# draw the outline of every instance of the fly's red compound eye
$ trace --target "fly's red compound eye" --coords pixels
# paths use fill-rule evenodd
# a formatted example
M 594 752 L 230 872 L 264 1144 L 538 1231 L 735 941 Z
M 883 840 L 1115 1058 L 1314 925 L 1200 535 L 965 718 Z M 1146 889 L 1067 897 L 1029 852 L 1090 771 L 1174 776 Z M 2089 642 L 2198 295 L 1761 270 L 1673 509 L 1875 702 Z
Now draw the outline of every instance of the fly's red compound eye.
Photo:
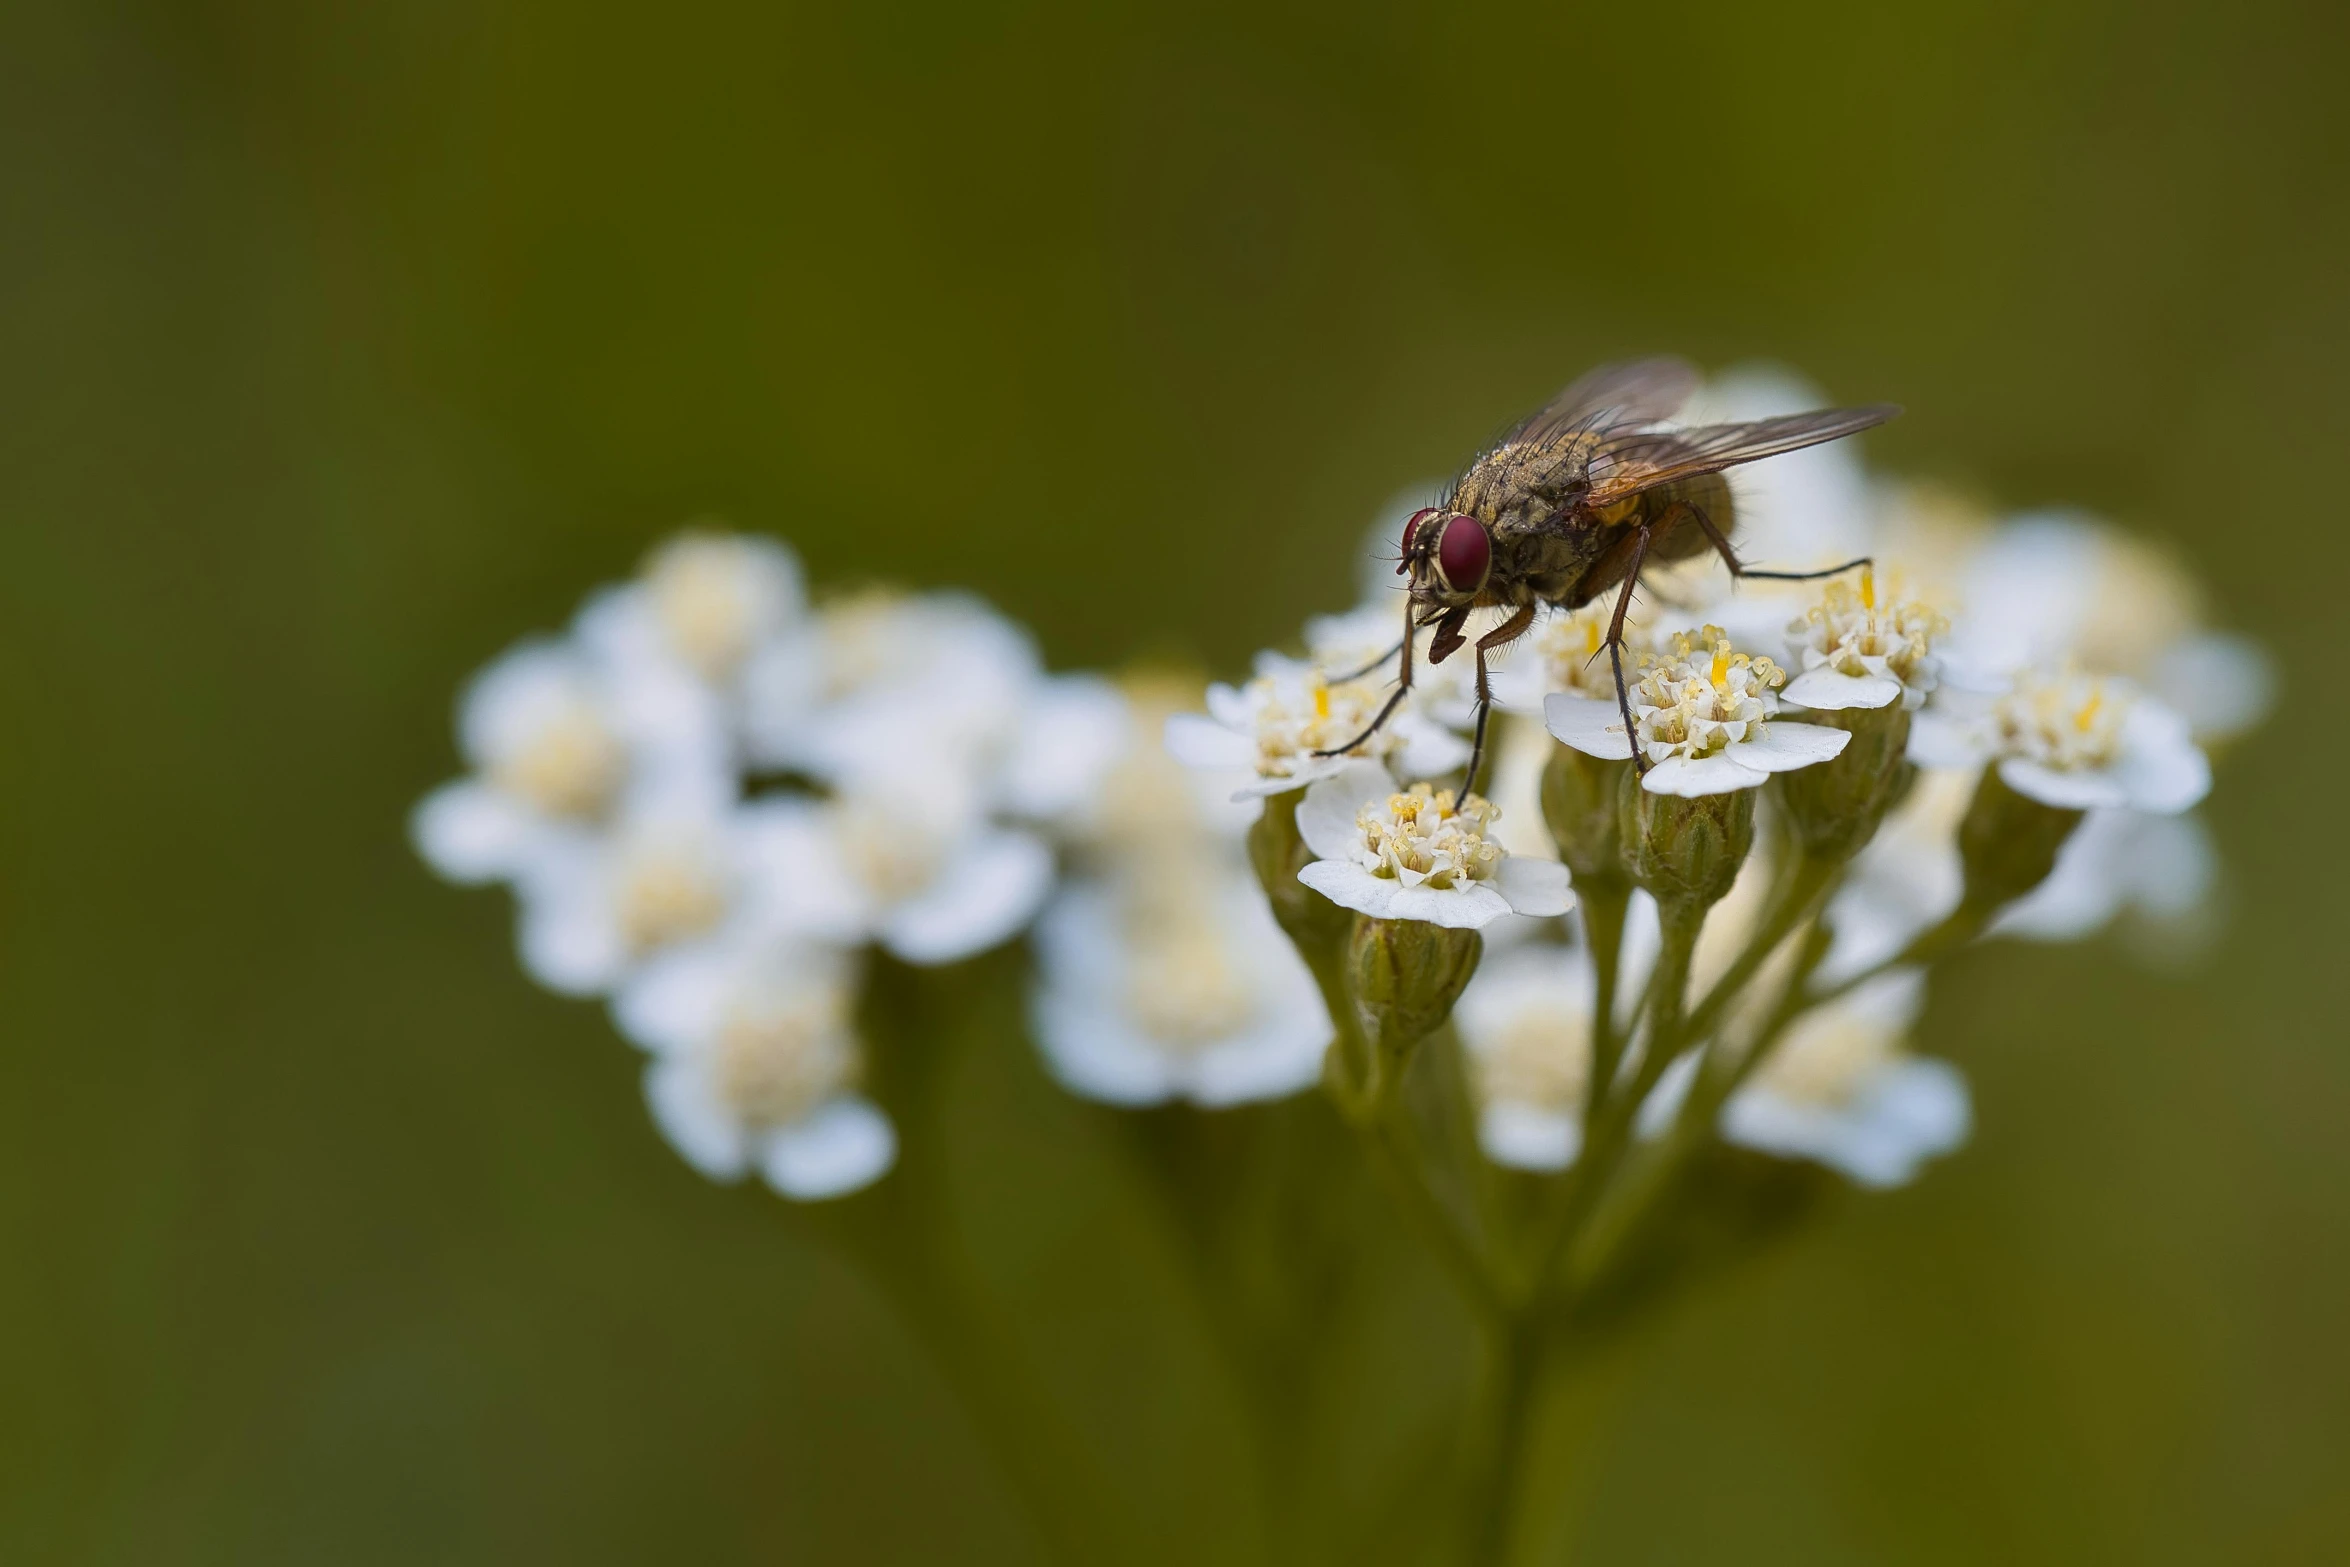
M 1407 521 L 1402 534 L 1402 551 L 1396 574 L 1403 574 L 1409 567 L 1413 557 L 1414 542 L 1421 524 L 1438 513 L 1433 507 L 1415 511 Z
M 1437 565 L 1448 586 L 1456 591 L 1469 592 L 1482 588 L 1490 565 L 1491 543 L 1483 524 L 1473 517 L 1456 514 L 1445 521 L 1437 546 Z

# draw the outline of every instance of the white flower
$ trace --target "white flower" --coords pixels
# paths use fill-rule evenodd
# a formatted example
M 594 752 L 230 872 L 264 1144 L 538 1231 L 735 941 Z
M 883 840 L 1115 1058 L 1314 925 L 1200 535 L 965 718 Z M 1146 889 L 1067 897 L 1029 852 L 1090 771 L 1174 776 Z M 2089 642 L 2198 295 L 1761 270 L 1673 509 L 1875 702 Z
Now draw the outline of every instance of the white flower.
M 2210 764 L 2192 738 L 2185 720 L 2122 679 L 2030 670 L 2016 677 L 2007 693 L 1991 702 L 1953 703 L 1944 711 L 1926 715 L 1913 730 L 1911 755 L 1925 766 L 1950 766 L 1995 761 L 2002 781 L 2019 793 L 2060 809 L 2126 809 L 2170 815 L 2191 808 L 2209 792 Z
M 1939 683 L 1939 662 L 1931 650 L 1935 638 L 1949 629 L 1947 620 L 1928 606 L 1912 601 L 1878 602 L 1873 567 L 1861 567 L 1857 587 L 1841 579 L 1829 582 L 1820 601 L 1787 628 L 1790 651 L 1802 669 L 1784 689 L 1784 700 L 1818 710 L 1886 707 L 1897 701 L 1908 711 L 1919 709 Z
M 835 784 L 892 770 L 906 759 L 909 741 L 960 761 L 992 762 L 1018 731 L 1043 668 L 1028 635 L 973 595 L 948 592 L 915 595 L 879 589 L 830 601 L 809 621 L 758 648 L 744 670 L 744 719 L 751 758 L 763 766 L 797 770 Z
M 805 1201 L 838 1196 L 870 1184 L 895 1160 L 895 1134 L 885 1114 L 855 1092 L 861 1053 L 850 1024 L 853 996 L 844 962 L 817 947 L 748 940 L 706 944 L 658 961 L 615 1010 L 622 1031 L 654 1054 L 644 1085 L 655 1121 L 686 1161 L 711 1179 L 735 1181 L 754 1168 L 781 1194 Z
M 1861 1185 L 1890 1188 L 1910 1180 L 1920 1162 L 1961 1146 L 1971 1130 L 1970 1101 L 1963 1077 L 1946 1062 L 1906 1055 L 1899 1046 L 1922 1001 L 1922 974 L 1895 971 L 1796 1021 L 1751 1079 L 1724 1105 L 1719 1128 L 1727 1140 L 1781 1156 L 1807 1158 L 1834 1168 Z
M 1759 786 L 1769 774 L 1831 759 L 1851 740 L 1847 731 L 1786 720 L 1772 721 L 1778 704 L 1772 688 L 1785 678 L 1773 662 L 1735 653 L 1717 626 L 1699 633 L 1708 655 L 1697 656 L 1697 642 L 1686 633 L 1676 638 L 1672 655 L 1645 659 L 1638 684 L 1630 693 L 1641 754 L 1650 762 L 1641 786 L 1654 793 L 1693 797 Z M 1633 754 L 1614 700 L 1560 695 L 1545 699 L 1546 726 L 1557 739 L 1588 755 L 1628 761 Z
M 1486 1154 L 1497 1163 L 1524 1169 L 1556 1171 L 1572 1163 L 1580 1151 L 1582 1110 L 1589 1080 L 1594 985 L 1586 953 L 1542 941 L 1488 954 L 1453 1009 L 1479 1106 L 1479 1140 Z
M 2217 852 L 2206 827 L 2195 814 L 2151 815 L 2129 810 L 2091 810 L 2065 843 L 2047 880 L 1999 913 L 1989 933 L 2039 941 L 2070 941 L 2094 934 L 2127 910 L 2139 915 L 2165 955 L 2189 953 L 2214 932 L 2210 915 L 2219 872 Z
M 1187 765 L 1213 770 L 1250 769 L 1255 779 L 1235 790 L 1234 799 L 1257 798 L 1290 791 L 1339 774 L 1356 761 L 1370 759 L 1403 776 L 1430 776 L 1465 764 L 1469 746 L 1451 731 L 1416 712 L 1400 708 L 1381 729 L 1350 754 L 1328 756 L 1315 753 L 1345 744 L 1364 732 L 1386 702 L 1389 689 L 1369 678 L 1332 685 L 1317 667 L 1268 653 L 1259 655 L 1257 676 L 1240 690 L 1218 682 L 1207 689 L 1208 715 L 1181 713 L 1169 716 L 1164 732 L 1168 752 Z
M 762 537 L 687 531 L 665 543 L 649 557 L 636 586 L 646 619 L 667 650 L 706 680 L 719 684 L 731 679 L 755 647 L 798 621 L 806 610 L 803 578 L 796 556 L 780 542 Z
M 1572 902 L 1564 865 L 1510 855 L 1487 834 L 1496 814 L 1491 804 L 1476 795 L 1461 800 L 1423 784 L 1398 794 L 1385 770 L 1376 763 L 1356 762 L 1342 773 L 1311 785 L 1296 815 L 1301 836 L 1319 858 L 1299 871 L 1299 880 L 1344 907 L 1382 919 L 1412 919 L 1455 928 L 1479 928 L 1511 912 L 1547 916 L 1563 914 Z
M 476 674 L 459 699 L 459 747 L 478 775 L 445 785 L 420 803 L 411 823 L 418 849 L 439 873 L 455 881 L 476 883 L 512 876 L 547 839 L 591 831 L 604 821 L 627 786 L 632 768 L 631 746 L 609 685 L 594 661 L 567 642 L 536 638 L 515 648 Z
M 958 961 L 1007 941 L 1029 923 L 1050 893 L 1054 872 L 1052 851 L 1037 834 L 991 821 L 961 780 L 948 771 L 873 781 L 830 800 L 789 799 L 773 802 L 775 856 L 789 871 L 797 914 L 810 928 L 841 942 L 872 938 L 904 961 L 927 965 Z
M 1153 739 L 1168 715 L 1197 693 L 1196 685 L 1148 676 L 1124 682 L 1129 741 L 1081 824 L 1076 851 L 1083 867 L 1038 921 L 1032 938 L 1039 967 L 1030 1010 L 1048 1065 L 1071 1091 L 1114 1103 L 1143 1105 L 1180 1097 L 1209 1106 L 1287 1094 L 1314 1082 L 1329 1035 L 1328 1013 L 1311 975 L 1271 918 L 1240 843 L 1253 811 L 1229 799 L 1230 780 L 1211 779 L 1177 763 Z
M 1315 1083 L 1330 1033 L 1327 1009 L 1311 975 L 1279 929 L 1238 855 L 1228 850 L 1191 865 L 1167 859 L 1121 866 L 1119 874 L 1072 881 L 1039 920 L 1033 935 L 1039 969 L 1031 1009 L 1037 1036 L 1056 1077 L 1074 1092 L 1117 1104 L 1145 1105 L 1180 1097 L 1208 1107 L 1286 1095 Z
M 626 985 L 645 962 L 662 953 L 743 932 L 767 935 L 823 929 L 831 916 L 807 897 L 794 859 L 793 812 L 787 803 L 764 801 L 738 807 L 728 796 L 732 780 L 710 780 L 641 796 L 604 832 L 546 842 L 514 878 L 521 913 L 519 939 L 523 965 L 536 980 L 561 993 L 588 996 Z

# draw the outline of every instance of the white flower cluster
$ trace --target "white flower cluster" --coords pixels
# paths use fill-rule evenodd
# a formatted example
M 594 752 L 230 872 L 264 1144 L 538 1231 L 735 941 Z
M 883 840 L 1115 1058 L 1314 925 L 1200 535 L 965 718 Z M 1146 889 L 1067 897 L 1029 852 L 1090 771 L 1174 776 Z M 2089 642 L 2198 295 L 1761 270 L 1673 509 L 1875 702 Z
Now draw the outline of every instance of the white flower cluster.
M 1836 755 L 1843 733 L 1797 722 L 1804 714 L 1898 707 L 1909 713 L 1917 783 L 1852 865 L 1826 916 L 1835 940 L 1819 979 L 1831 983 L 1879 965 L 1958 905 L 1962 885 L 1956 830 L 1986 766 L 2018 794 L 2085 815 L 2046 882 L 2002 912 L 1992 932 L 2048 940 L 2079 939 L 2132 912 L 2165 958 L 2212 931 L 2218 858 L 2194 809 L 2211 785 L 2206 749 L 2252 727 L 2267 709 L 2272 680 L 2267 659 L 2249 640 L 2207 628 L 2190 577 L 2158 552 L 2079 513 L 2030 514 L 2002 521 L 1868 475 L 1849 441 L 1779 457 L 1735 475 L 1741 557 L 1778 570 L 1807 570 L 1868 556 L 1877 564 L 1820 583 L 1734 582 L 1709 556 L 1652 583 L 1628 628 L 1624 658 L 1649 790 L 1700 795 L 1761 784 L 1774 740 L 1807 729 L 1837 738 L 1777 764 L 1797 767 Z M 1896 969 L 1805 1017 L 1723 1109 L 1722 1135 L 1771 1152 L 1818 1159 L 1867 1184 L 1906 1180 L 1919 1160 L 1958 1145 L 1968 1131 L 1967 1090 L 1955 1069 L 1898 1048 L 1921 1002 L 1917 975 Z M 1573 1158 L 1590 1025 L 1569 1026 L 1558 974 L 1584 962 L 1549 942 L 1481 969 L 1455 1013 L 1469 1051 L 1479 1089 L 1487 1153 L 1499 1161 L 1543 1169 Z M 1558 740 L 1597 757 L 1630 756 L 1603 641 L 1610 600 L 1544 615 L 1500 684 L 1513 723 L 1540 711 Z M 1813 390 L 1775 373 L 1726 376 L 1686 418 L 1752 419 L 1819 405 Z M 1698 957 L 1700 990 L 1752 930 L 1766 858 L 1759 853 L 1709 919 Z M 1654 951 L 1654 911 L 1638 893 L 1622 985 L 1632 995 Z M 1654 1130 L 1687 1082 L 1678 1070 L 1659 1084 L 1645 1117 Z M 1763 654 L 1781 657 L 1793 676 L 1778 686 Z M 1729 645 L 1757 654 L 1742 669 Z
M 888 1118 L 858 1091 L 863 1058 L 853 1025 L 862 947 L 874 943 L 910 964 L 946 963 L 1001 943 L 1030 923 L 1055 883 L 1055 839 L 1091 807 L 1128 734 L 1121 698 L 1102 681 L 1046 675 L 1027 635 L 976 600 L 958 595 L 865 594 L 811 607 L 796 558 L 778 542 L 690 532 L 657 549 L 634 582 L 593 595 L 564 636 L 529 640 L 483 669 L 462 695 L 457 729 L 470 774 L 425 798 L 411 825 L 424 858 L 454 881 L 509 883 L 520 902 L 520 953 L 531 975 L 561 993 L 607 997 L 618 1029 L 651 1054 L 646 1090 L 656 1119 L 689 1163 L 720 1180 L 757 1170 L 785 1195 L 815 1199 L 856 1189 L 888 1169 L 896 1146 Z

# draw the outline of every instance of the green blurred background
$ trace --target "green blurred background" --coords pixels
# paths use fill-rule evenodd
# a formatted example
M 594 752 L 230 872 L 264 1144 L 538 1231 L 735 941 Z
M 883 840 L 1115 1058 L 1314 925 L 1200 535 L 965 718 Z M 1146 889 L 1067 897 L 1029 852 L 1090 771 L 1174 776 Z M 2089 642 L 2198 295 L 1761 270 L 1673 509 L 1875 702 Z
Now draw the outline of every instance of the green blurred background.
M 2224 772 L 2211 815 L 2232 869 L 2236 922 L 2202 966 L 2149 974 L 2115 946 L 1978 949 L 1941 983 L 1925 1042 L 1969 1066 L 1981 1116 L 1975 1144 L 1905 1192 L 1840 1203 L 1796 1239 L 1644 1325 L 1609 1384 L 1615 1428 L 1580 1470 L 1593 1561 L 2350 1561 L 2350 1003 L 2341 713 L 2350 142 L 2340 13 L 2317 3 L 1348 8 L 984 6 L 19 3 L 0 10 L 0 974 L 0 1561 L 78 1563 L 1032 1561 L 1033 1541 L 959 1412 L 888 1310 L 769 1193 L 704 1184 L 659 1141 L 601 1011 L 536 992 L 514 965 L 505 899 L 434 884 L 403 841 L 408 804 L 454 767 L 448 712 L 461 676 L 706 511 L 790 537 L 819 576 L 971 584 L 1035 627 L 1061 666 L 1175 651 L 1224 669 L 1350 593 L 1340 560 L 1375 509 L 1595 358 L 1651 350 L 1797 364 L 1839 397 L 1907 403 L 1870 458 L 2016 504 L 2080 501 L 2187 553 L 2218 610 L 2280 655 L 2285 707 Z M 1055 1095 L 1026 1058 L 1011 966 L 998 962 L 962 1016 L 960 1160 L 974 1235 L 1169 1560 L 1227 1560 L 1242 1526 L 1232 1421 L 1116 1164 L 1117 1121 Z M 1426 1420 L 1459 1356 L 1457 1311 L 1398 1246 L 1333 1315 L 1331 1353 Z M 1331 1202 L 1366 1230 L 1387 1222 L 1354 1191 Z M 1335 1485 L 1379 1494 L 1370 1456 Z

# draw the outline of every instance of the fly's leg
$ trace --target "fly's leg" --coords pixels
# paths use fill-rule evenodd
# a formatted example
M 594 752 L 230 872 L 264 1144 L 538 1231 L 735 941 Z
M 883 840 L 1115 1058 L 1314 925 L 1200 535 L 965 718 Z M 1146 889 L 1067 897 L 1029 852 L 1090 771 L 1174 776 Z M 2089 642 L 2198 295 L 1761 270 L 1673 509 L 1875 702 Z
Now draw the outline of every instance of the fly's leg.
M 1703 509 L 1685 500 L 1677 500 L 1668 507 L 1655 526 L 1661 530 L 1684 514 L 1698 526 L 1717 552 L 1734 579 L 1801 581 L 1824 579 L 1857 568 L 1872 565 L 1872 557 L 1860 557 L 1831 567 L 1801 572 L 1754 570 L 1746 567 L 1739 559 L 1731 543 Z
M 1643 524 L 1637 530 L 1633 551 L 1611 619 L 1604 645 L 1609 652 L 1620 712 L 1624 722 L 1628 750 L 1638 773 L 1644 776 L 1649 764 L 1637 743 L 1637 727 L 1633 718 L 1621 661 L 1624 624 L 1629 611 L 1652 536 L 1652 527 Z
M 1491 703 L 1487 658 L 1487 650 L 1507 645 L 1521 636 L 1531 624 L 1535 615 L 1535 606 L 1529 602 L 1507 620 L 1478 639 L 1475 645 L 1475 672 L 1476 716 L 1472 751 L 1462 790 L 1463 799 L 1474 792 L 1485 742 Z
M 1318 757 L 1331 757 L 1353 751 L 1377 733 L 1411 689 L 1413 672 L 1412 635 L 1414 628 L 1414 608 L 1407 597 L 1405 608 L 1405 633 L 1398 647 L 1400 661 L 1397 687 L 1372 721 L 1362 732 L 1343 745 L 1312 753 Z
M 1332 683 L 1343 684 L 1362 678 L 1401 653 L 1405 644 L 1399 642 L 1357 669 L 1344 674 L 1324 677 Z

